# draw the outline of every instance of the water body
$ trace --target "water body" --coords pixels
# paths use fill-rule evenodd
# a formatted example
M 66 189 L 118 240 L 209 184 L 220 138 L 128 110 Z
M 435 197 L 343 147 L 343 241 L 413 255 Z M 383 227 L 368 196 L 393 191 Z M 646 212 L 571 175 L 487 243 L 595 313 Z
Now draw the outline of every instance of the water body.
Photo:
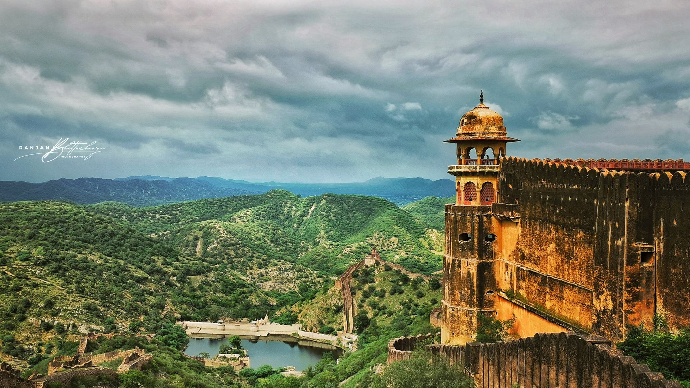
M 323 354 L 332 350 L 315 347 L 306 346 L 274 340 L 252 340 L 242 339 L 242 345 L 247 351 L 250 358 L 250 364 L 252 368 L 257 368 L 263 365 L 267 364 L 275 368 L 289 366 L 293 366 L 300 371 L 306 370 L 307 367 L 315 364 L 322 358 Z M 192 356 L 197 356 L 203 352 L 209 353 L 212 357 L 218 354 L 221 345 L 227 343 L 227 339 L 211 338 L 190 338 L 185 354 Z

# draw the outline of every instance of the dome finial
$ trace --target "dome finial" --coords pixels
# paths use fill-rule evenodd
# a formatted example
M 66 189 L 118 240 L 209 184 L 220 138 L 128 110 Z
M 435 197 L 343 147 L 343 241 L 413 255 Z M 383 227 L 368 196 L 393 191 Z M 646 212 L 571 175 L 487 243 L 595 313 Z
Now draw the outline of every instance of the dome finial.
M 484 98 L 483 94 L 483 90 L 480 90 L 480 104 L 483 104 Z

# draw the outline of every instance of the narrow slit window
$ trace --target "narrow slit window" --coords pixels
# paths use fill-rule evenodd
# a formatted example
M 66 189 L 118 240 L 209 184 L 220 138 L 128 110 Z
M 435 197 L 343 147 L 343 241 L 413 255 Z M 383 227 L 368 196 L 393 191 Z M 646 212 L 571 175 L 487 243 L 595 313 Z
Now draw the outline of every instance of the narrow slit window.
M 644 265 L 646 264 L 650 264 L 652 261 L 653 260 L 654 252 L 640 252 L 640 263 Z

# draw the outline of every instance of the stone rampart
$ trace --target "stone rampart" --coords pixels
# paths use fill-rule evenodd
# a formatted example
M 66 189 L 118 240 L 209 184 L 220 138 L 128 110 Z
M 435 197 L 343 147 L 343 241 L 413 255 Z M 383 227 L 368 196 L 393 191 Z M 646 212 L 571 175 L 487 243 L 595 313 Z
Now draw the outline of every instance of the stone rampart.
M 94 376 L 104 376 L 109 377 L 115 381 L 118 379 L 118 374 L 113 370 L 108 368 L 94 367 L 87 367 L 81 368 L 67 370 L 36 379 L 33 383 L 33 387 L 38 388 L 42 388 L 49 385 L 51 383 L 58 383 L 67 386 L 73 379 Z
M 664 387 L 681 388 L 677 381 L 666 380 L 661 374 L 651 372 L 647 366 L 638 364 L 630 357 L 625 356 L 619 351 L 612 349 L 609 341 L 601 337 L 583 337 L 570 333 L 559 333 L 555 334 L 538 334 L 532 337 L 504 343 L 485 344 L 469 343 L 463 346 L 443 345 L 428 345 L 429 351 L 444 356 L 453 364 L 462 366 L 469 375 L 473 377 L 478 386 L 485 388 L 510 387 L 516 385 L 522 387 L 540 387 L 599 388 L 618 387 L 641 388 Z M 411 351 L 424 336 L 398 338 L 390 341 L 388 348 L 388 363 L 411 358 Z
M 670 328 L 675 329 L 690 325 L 690 278 L 681 274 L 690 273 L 690 240 L 686 236 L 690 226 L 690 217 L 686 217 L 690 204 L 690 181 L 683 170 L 689 163 L 681 161 L 565 161 L 507 158 L 502 160 L 500 181 L 501 203 L 495 206 L 494 228 L 499 236 L 495 257 L 496 289 L 512 290 L 524 297 L 529 304 L 557 313 L 586 329 L 614 340 L 624 339 L 626 324 L 651 326 L 654 314 L 666 315 Z M 515 241 L 503 241 L 510 227 L 516 228 Z M 458 244 L 452 239 L 451 246 Z
M 78 354 L 72 357 L 68 356 L 57 358 L 50 362 L 48 366 L 48 374 L 51 375 L 65 369 L 74 369 L 95 366 L 104 362 L 107 362 L 123 358 L 123 364 L 127 363 L 127 358 L 136 355 L 137 359 L 146 356 L 145 351 L 136 347 L 137 348 L 124 351 L 118 350 L 106 353 L 91 355 L 84 355 Z
M 27 388 L 31 386 L 31 383 L 25 380 L 20 377 L 20 372 L 14 369 L 8 364 L 4 362 L 0 362 L 0 388 Z
M 426 275 L 411 272 L 400 265 L 383 260 L 378 252 L 374 249 L 371 254 L 363 260 L 353 264 L 336 280 L 335 287 L 341 289 L 343 304 L 343 328 L 345 333 L 353 333 L 354 329 L 354 325 L 353 321 L 355 313 L 355 306 L 351 291 L 351 283 L 354 272 L 366 265 L 368 266 L 374 264 L 387 265 L 393 269 L 398 270 L 412 278 L 421 277 L 428 282 L 431 278 Z
M 426 340 L 433 338 L 436 334 L 427 334 L 411 337 L 401 337 L 391 340 L 388 345 L 388 363 L 409 359 L 412 357 L 412 352 L 421 344 Z
M 145 365 L 152 359 L 152 354 L 131 353 L 130 355 L 126 356 L 123 360 L 122 364 L 118 367 L 117 372 L 120 373 L 124 373 L 130 370 L 139 370 Z
M 352 333 L 354 330 L 354 323 L 353 321 L 355 313 L 355 306 L 351 292 L 351 282 L 353 273 L 358 269 L 365 265 L 364 259 L 350 266 L 339 278 L 336 282 L 336 287 L 340 287 L 343 301 L 343 331 L 346 333 Z

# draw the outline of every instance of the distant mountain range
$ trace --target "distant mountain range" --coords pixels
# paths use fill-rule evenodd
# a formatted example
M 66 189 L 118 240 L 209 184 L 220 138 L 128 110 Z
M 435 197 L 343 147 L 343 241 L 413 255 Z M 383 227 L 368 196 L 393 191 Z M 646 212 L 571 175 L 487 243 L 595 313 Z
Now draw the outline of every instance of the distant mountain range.
M 154 176 L 137 176 L 117 179 L 87 178 L 53 180 L 40 183 L 32 183 L 17 181 L 0 181 L 0 201 L 47 200 L 67 200 L 82 204 L 91 204 L 109 201 L 123 202 L 135 206 L 150 206 L 208 198 L 217 198 L 248 194 L 262 194 L 274 189 L 283 189 L 301 196 L 314 196 L 326 193 L 343 194 L 354 194 L 381 197 L 401 206 L 429 196 L 448 197 L 453 196 L 454 186 L 453 181 L 448 179 L 432 180 L 421 178 L 375 178 L 364 182 L 350 183 L 327 183 L 319 184 L 262 182 L 256 183 L 212 177 L 184 178 L 173 178 Z

